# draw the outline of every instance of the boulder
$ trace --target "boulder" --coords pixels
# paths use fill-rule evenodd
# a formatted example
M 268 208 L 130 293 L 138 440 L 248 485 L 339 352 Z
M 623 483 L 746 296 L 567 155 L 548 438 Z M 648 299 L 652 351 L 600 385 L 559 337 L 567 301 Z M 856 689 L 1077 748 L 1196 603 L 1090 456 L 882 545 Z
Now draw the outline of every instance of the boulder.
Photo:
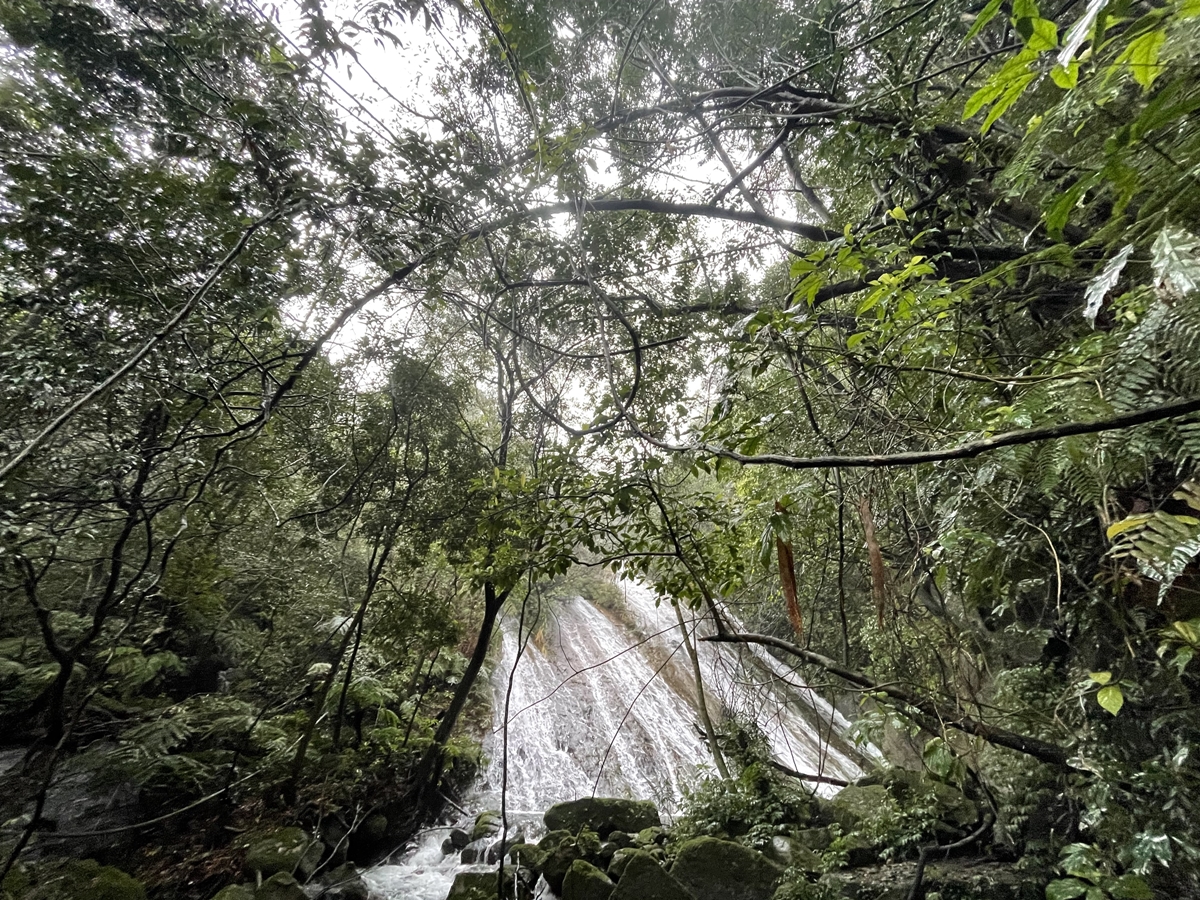
M 783 867 L 767 858 L 764 854 L 736 843 L 709 837 L 701 837 L 682 843 L 670 872 L 675 879 L 694 894 L 707 900 L 770 900 L 776 883 L 783 874 Z
M 644 851 L 634 848 L 623 848 L 616 851 L 606 870 L 609 877 L 615 881 L 619 880 L 622 876 L 625 869 L 629 862 L 635 855 L 640 853 L 646 855 Z
M 567 872 L 573 862 L 585 857 L 574 840 L 569 834 L 565 839 L 560 839 L 553 846 L 546 848 L 547 841 L 545 837 L 538 847 L 546 850 L 541 862 L 541 874 L 555 894 L 561 895 L 563 883 Z
M 289 873 L 279 872 L 267 879 L 254 893 L 254 900 L 308 900 L 307 895 L 296 880 Z
M 323 844 L 304 830 L 296 826 L 249 835 L 244 844 L 246 849 L 245 869 L 266 879 L 278 873 L 297 874 L 302 880 L 307 880 L 317 868 L 324 853 Z
M 229 885 L 217 893 L 211 900 L 254 900 L 255 888 L 250 885 Z
M 833 835 L 829 827 L 803 829 L 795 832 L 793 838 L 796 844 L 815 853 L 821 853 L 828 849 L 833 840 Z
M 614 888 L 614 884 L 605 873 L 595 866 L 581 859 L 572 863 L 567 872 L 563 883 L 562 900 L 609 900 Z
M 490 836 L 485 836 L 466 845 L 460 852 L 460 862 L 465 865 L 482 864 L 486 862 L 488 851 L 493 842 Z
M 485 810 L 476 817 L 470 836 L 472 842 L 497 834 L 501 831 L 502 819 L 500 812 L 495 810 Z
M 461 850 L 471 842 L 471 836 L 467 831 L 457 828 L 451 828 L 446 839 L 450 846 L 455 850 Z
M 321 900 L 369 900 L 369 889 L 361 877 L 358 870 L 354 865 L 346 863 L 324 874 L 319 880 L 324 889 L 320 895 Z
M 457 873 L 446 900 L 497 900 L 497 872 L 492 870 L 461 872 Z M 505 865 L 502 879 L 503 891 L 503 900 L 529 900 L 532 896 L 532 886 L 527 879 L 521 878 L 517 868 Z M 520 895 L 514 895 L 514 882 Z
M 60 864 L 56 861 L 34 867 L 28 879 L 10 877 L 5 879 L 4 887 L 6 892 L 20 886 L 19 882 L 25 881 L 26 891 L 18 895 L 24 900 L 146 900 L 146 891 L 141 882 L 119 869 L 109 866 L 103 866 L 94 859 L 64 861 Z
M 381 813 L 373 813 L 365 818 L 352 834 L 350 839 L 349 856 L 357 862 L 364 863 L 371 862 L 375 856 L 385 849 L 390 821 Z
M 1044 890 L 1050 874 L 1010 864 L 976 860 L 930 863 L 925 871 L 923 889 L 926 897 L 938 895 L 945 900 L 1044 900 Z M 907 900 L 915 873 L 916 863 L 908 862 L 826 874 L 817 883 L 817 895 L 850 900 Z
M 818 853 L 802 844 L 799 840 L 793 837 L 775 836 L 763 851 L 768 858 L 784 868 L 793 867 L 805 873 L 817 873 L 823 870 L 822 859 Z
M 695 896 L 656 862 L 649 854 L 639 851 L 633 851 L 609 900 L 696 900 Z
M 506 856 L 515 864 L 521 867 L 530 869 L 540 875 L 546 851 L 537 845 L 526 843 L 517 843 L 508 847 Z
M 509 848 L 525 842 L 525 837 L 522 831 L 518 830 L 503 841 L 499 840 L 492 841 L 487 849 L 486 860 L 486 864 L 496 864 L 503 856 L 507 855 Z
M 896 809 L 896 804 L 886 786 L 879 784 L 853 784 L 844 788 L 833 797 L 829 805 L 829 812 L 844 831 L 856 830 L 866 823 L 888 814 Z
M 667 838 L 667 833 L 665 829 L 659 825 L 655 825 L 643 829 L 637 832 L 633 839 L 635 845 L 642 847 L 646 847 L 664 844 Z
M 633 837 L 628 833 L 619 829 L 611 832 L 607 835 L 606 840 L 616 845 L 617 849 L 621 849 L 633 846 L 634 842 Z
M 319 824 L 318 833 L 321 841 L 328 850 L 328 856 L 325 862 L 325 866 L 339 866 L 345 862 L 348 854 L 350 828 L 337 817 L 327 817 Z
M 660 825 L 661 821 L 657 808 L 652 802 L 610 798 L 583 798 L 578 800 L 557 804 L 545 812 L 544 819 L 547 828 L 553 830 L 565 830 L 576 833 L 585 828 L 597 832 L 602 839 L 614 830 L 635 833 L 645 828 Z

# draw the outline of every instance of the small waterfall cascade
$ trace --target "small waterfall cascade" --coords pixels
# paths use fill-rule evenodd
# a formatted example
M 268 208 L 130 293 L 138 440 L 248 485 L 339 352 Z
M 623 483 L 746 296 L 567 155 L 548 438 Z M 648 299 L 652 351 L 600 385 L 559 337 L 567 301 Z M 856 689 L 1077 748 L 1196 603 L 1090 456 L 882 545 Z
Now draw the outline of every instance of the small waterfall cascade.
M 511 829 L 556 802 L 594 795 L 655 800 L 665 818 L 677 812 L 686 792 L 714 768 L 700 725 L 694 668 L 674 608 L 640 584 L 621 581 L 623 602 L 604 610 L 579 597 L 556 603 L 534 627 L 520 631 L 514 616 L 501 625 L 500 646 L 490 683 L 495 726 L 483 741 L 487 763 L 469 799 L 474 810 L 500 809 L 502 791 Z M 727 645 L 695 640 L 705 702 L 715 724 L 728 712 L 758 722 L 777 761 L 793 770 L 847 780 L 859 775 L 864 754 L 844 738 L 849 723 L 787 666 L 756 645 Z M 440 848 L 447 829 L 427 830 L 399 864 L 379 866 L 365 875 L 376 896 L 389 900 L 444 900 L 457 867 L 457 855 L 443 856 Z M 685 625 L 697 638 L 707 632 L 685 612 Z M 817 782 L 809 786 L 827 795 L 837 788 Z

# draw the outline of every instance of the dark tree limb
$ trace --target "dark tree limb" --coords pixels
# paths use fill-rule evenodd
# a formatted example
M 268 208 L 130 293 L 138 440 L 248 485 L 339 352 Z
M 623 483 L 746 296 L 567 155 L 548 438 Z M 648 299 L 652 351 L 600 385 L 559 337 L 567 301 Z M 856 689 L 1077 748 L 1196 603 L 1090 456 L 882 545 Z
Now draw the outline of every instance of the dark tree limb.
M 961 444 L 951 448 L 877 455 L 796 457 L 776 454 L 747 455 L 709 445 L 700 445 L 694 449 L 714 457 L 729 459 L 744 465 L 773 465 L 797 470 L 835 468 L 891 468 L 973 458 L 998 449 L 1073 436 L 1119 430 L 1200 412 L 1200 398 L 1192 398 L 1098 420 L 1016 430 Z
M 753 633 L 727 633 L 700 638 L 711 642 L 755 644 L 780 650 L 806 662 L 814 664 L 852 684 L 888 698 L 900 704 L 897 710 L 907 714 L 906 707 L 916 711 L 920 716 L 915 716 L 923 726 L 938 724 L 981 738 L 987 742 L 1023 753 L 1048 764 L 1065 769 L 1072 769 L 1067 751 L 1056 745 L 981 722 L 973 718 L 942 709 L 932 700 L 894 684 L 879 684 L 865 675 L 840 664 L 831 658 L 772 636 Z

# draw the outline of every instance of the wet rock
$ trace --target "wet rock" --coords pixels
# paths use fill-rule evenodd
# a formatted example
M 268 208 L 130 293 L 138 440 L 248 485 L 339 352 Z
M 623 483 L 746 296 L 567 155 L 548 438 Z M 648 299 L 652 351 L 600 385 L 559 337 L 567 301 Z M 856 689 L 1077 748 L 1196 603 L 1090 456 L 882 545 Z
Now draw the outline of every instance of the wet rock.
M 602 839 L 615 830 L 633 833 L 648 827 L 661 825 L 661 821 L 657 808 L 652 802 L 610 798 L 583 798 L 578 800 L 557 804 L 545 812 L 544 819 L 547 828 L 553 830 L 567 830 L 575 834 L 584 828 L 597 832 Z
M 447 837 L 443 842 L 442 851 L 444 855 L 449 855 L 466 847 L 471 841 L 470 834 L 462 829 L 458 828 L 452 828 L 449 832 Z
M 636 833 L 633 839 L 636 846 L 645 847 L 664 844 L 667 838 L 667 833 L 665 829 L 659 825 L 655 825 L 642 829 Z
M 307 895 L 296 880 L 291 875 L 284 872 L 279 872 L 263 882 L 254 894 L 254 900 L 308 900 Z
M 833 840 L 833 835 L 829 827 L 803 829 L 795 832 L 793 839 L 799 846 L 817 853 L 821 853 L 828 849 Z
M 477 816 L 470 835 L 472 842 L 497 834 L 501 831 L 502 819 L 500 812 L 495 810 L 487 810 L 482 812 Z
M 769 900 L 777 882 L 783 874 L 783 867 L 773 862 L 762 853 L 732 842 L 709 837 L 690 840 L 682 844 L 670 872 L 675 879 L 694 894 L 707 900 Z
M 541 874 L 554 893 L 561 895 L 563 883 L 567 872 L 573 862 L 585 857 L 569 832 L 558 832 L 565 837 L 559 838 L 553 845 L 547 846 L 550 834 L 538 846 L 546 851 L 542 861 Z
M 635 855 L 640 854 L 648 855 L 644 851 L 634 848 L 622 848 L 615 853 L 606 870 L 609 877 L 615 881 L 619 880 L 622 876 L 625 869 L 629 862 Z
M 320 895 L 321 900 L 369 900 L 369 889 L 361 877 L 358 870 L 354 865 L 346 863 L 330 871 L 322 876 L 320 880 L 323 889 Z
M 447 896 L 447 900 L 497 900 L 497 873 L 494 871 L 458 872 Z M 532 897 L 532 886 L 514 867 L 505 866 L 501 883 L 503 890 L 503 900 L 527 900 Z
M 605 873 L 595 866 L 582 859 L 573 862 L 566 873 L 561 896 L 562 900 L 608 900 L 614 890 L 614 884 Z
M 492 842 L 488 848 L 486 856 L 486 863 L 491 864 L 498 863 L 502 856 L 507 855 L 508 849 L 514 846 L 525 842 L 524 832 L 518 830 L 503 841 L 497 840 Z
M 109 866 L 103 866 L 94 860 L 74 860 L 35 867 L 28 882 L 32 884 L 21 896 L 23 900 L 146 900 L 146 891 L 141 882 L 119 869 Z M 9 891 L 16 882 L 6 878 L 5 889 Z
M 606 840 L 616 845 L 617 849 L 621 849 L 633 846 L 634 841 L 630 834 L 620 829 L 612 831 L 608 834 Z
M 639 851 L 633 851 L 609 900 L 696 900 L 695 896 L 656 862 L 649 854 Z
M 1042 900 L 1049 874 L 1018 868 L 1011 864 L 974 860 L 931 864 L 925 871 L 923 890 L 926 897 L 939 896 L 944 900 Z M 909 862 L 826 874 L 817 883 L 822 895 L 851 900 L 906 900 L 911 888 L 917 864 Z
M 508 847 L 507 858 L 517 865 L 531 870 L 540 876 L 546 851 L 537 845 L 526 843 L 517 843 Z
M 328 850 L 329 854 L 325 864 L 329 866 L 338 866 L 345 862 L 348 853 L 349 837 L 350 832 L 348 826 L 337 818 L 329 817 L 322 821 L 318 830 L 321 841 Z
M 490 836 L 485 836 L 466 845 L 460 852 L 460 862 L 465 865 L 480 864 L 486 862 L 488 851 L 493 842 Z
M 598 864 L 601 868 L 606 868 L 617 851 L 620 847 L 615 843 L 610 840 L 601 843 L 597 854 Z
M 979 820 L 979 808 L 957 788 L 933 778 L 926 773 L 894 769 L 885 774 L 885 785 L 901 804 L 919 802 L 932 796 L 934 800 L 934 814 L 938 821 L 964 833 L 973 829 Z
M 230 885 L 224 888 L 215 895 L 211 900 L 254 900 L 255 888 L 251 885 L 242 885 Z
M 853 784 L 842 789 L 831 801 L 829 807 L 832 816 L 844 831 L 852 831 L 887 814 L 896 808 L 896 804 L 887 788 L 880 784 Z
M 822 861 L 820 855 L 813 850 L 804 846 L 797 838 L 782 836 L 775 836 L 764 850 L 764 854 L 774 862 L 785 868 L 794 867 L 801 871 L 808 873 L 820 872 L 822 868 Z
M 356 828 L 351 837 L 350 850 L 350 857 L 357 862 L 364 863 L 370 862 L 386 846 L 389 821 L 387 817 L 379 812 L 370 815 Z
M 299 827 L 289 827 L 249 835 L 244 842 L 246 850 L 245 869 L 266 879 L 278 873 L 297 874 L 302 880 L 307 880 L 319 865 L 324 852 L 322 843 Z

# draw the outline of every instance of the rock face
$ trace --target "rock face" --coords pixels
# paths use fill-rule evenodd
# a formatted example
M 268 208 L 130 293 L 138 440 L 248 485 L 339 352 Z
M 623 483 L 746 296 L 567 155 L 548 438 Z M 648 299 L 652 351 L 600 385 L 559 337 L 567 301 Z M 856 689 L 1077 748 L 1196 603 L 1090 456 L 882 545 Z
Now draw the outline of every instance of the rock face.
M 561 896 L 562 900 L 609 900 L 614 888 L 614 883 L 600 869 L 584 860 L 576 860 L 569 868 L 565 877 Z
M 629 858 L 616 888 L 611 895 L 610 900 L 696 900 L 695 896 L 677 880 L 669 874 L 647 853 L 640 851 L 634 851 Z
M 295 874 L 306 881 L 319 865 L 323 852 L 323 845 L 301 828 L 291 827 L 252 835 L 247 839 L 245 866 L 249 873 L 258 873 L 264 880 L 278 873 Z
M 306 893 L 292 876 L 284 872 L 280 872 L 263 882 L 254 895 L 255 900 L 308 900 Z
M 494 870 L 484 872 L 461 872 L 457 874 L 447 896 L 447 900 L 497 900 L 497 875 Z M 532 897 L 531 885 L 518 876 L 518 872 L 515 867 L 505 866 L 503 877 L 503 900 L 527 900 Z
M 652 802 L 609 798 L 584 798 L 578 800 L 557 804 L 545 812 L 544 820 L 549 830 L 565 830 L 574 834 L 585 828 L 597 833 L 602 839 L 615 830 L 630 833 L 636 833 L 648 827 L 660 826 L 661 822 L 657 808 Z
M 854 830 L 895 808 L 895 802 L 887 788 L 881 784 L 853 784 L 842 789 L 830 802 L 829 809 L 836 822 L 846 831 Z
M 773 862 L 761 853 L 735 843 L 702 836 L 682 844 L 670 872 L 671 876 L 697 897 L 707 900 L 770 900 L 776 883 L 783 874 L 783 867 Z

